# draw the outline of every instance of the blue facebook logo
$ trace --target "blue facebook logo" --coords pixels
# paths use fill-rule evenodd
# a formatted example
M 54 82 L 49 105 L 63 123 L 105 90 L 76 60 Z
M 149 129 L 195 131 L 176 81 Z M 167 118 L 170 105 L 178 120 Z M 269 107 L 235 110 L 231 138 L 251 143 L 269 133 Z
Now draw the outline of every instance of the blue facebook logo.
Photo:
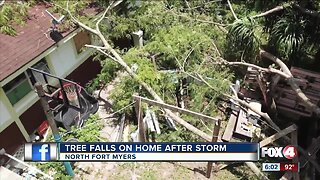
M 32 144 L 32 160 L 35 161 L 46 161 L 50 160 L 50 145 L 48 144 Z

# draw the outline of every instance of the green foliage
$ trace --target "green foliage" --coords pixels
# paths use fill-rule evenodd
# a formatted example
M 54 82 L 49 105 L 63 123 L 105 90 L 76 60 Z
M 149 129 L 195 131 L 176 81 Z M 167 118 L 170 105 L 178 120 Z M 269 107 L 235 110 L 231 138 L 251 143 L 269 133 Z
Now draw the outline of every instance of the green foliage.
M 89 117 L 84 124 L 85 125 L 81 128 L 77 128 L 73 126 L 71 131 L 69 132 L 68 132 L 64 129 L 60 128 L 60 132 L 63 143 L 69 139 L 76 139 L 81 142 L 96 142 L 100 141 L 98 137 L 100 136 L 100 130 L 102 130 L 103 126 L 103 125 L 98 115 L 96 114 L 94 115 L 90 115 Z M 54 142 L 54 139 L 52 135 L 48 140 L 48 142 Z
M 113 28 L 107 28 L 105 32 L 105 36 L 111 36 L 115 38 L 126 37 L 130 37 L 131 33 L 140 29 L 144 30 L 144 36 L 147 40 L 152 36 L 153 32 L 154 32 L 161 28 L 164 28 L 170 24 L 179 23 L 178 18 L 174 16 L 170 13 L 163 13 L 167 10 L 164 1 L 141 1 L 141 7 L 131 11 L 127 14 L 123 15 L 118 15 L 110 16 L 109 21 Z
M 157 139 L 158 142 L 186 142 L 186 141 L 190 142 L 194 142 L 201 141 L 201 138 L 200 138 L 196 135 L 192 133 L 190 133 L 190 131 L 183 127 L 177 127 L 177 129 L 178 130 L 174 131 L 167 129 L 168 128 L 164 126 L 160 129 L 162 130 L 162 134 L 158 135 L 156 139 Z
M 98 54 L 97 53 L 93 59 L 99 61 L 102 67 L 100 74 L 98 74 L 97 78 L 96 78 L 90 82 L 88 84 L 86 88 L 90 93 L 104 85 L 110 83 L 116 76 L 118 71 L 122 70 L 121 69 L 120 65 L 109 58 L 106 58 L 105 56 Z
M 320 63 L 317 60 L 320 53 L 320 31 L 319 18 L 310 15 L 312 11 L 316 12 L 320 10 L 319 3 L 313 0 L 307 1 L 290 1 L 286 0 L 272 1 L 264 0 L 254 1 L 248 0 L 250 1 L 239 1 L 232 4 L 236 10 L 239 6 L 242 11 L 235 10 L 241 19 L 242 20 L 234 22 L 230 29 L 227 44 L 225 57 L 228 59 L 238 59 L 242 57 L 247 61 L 252 62 L 256 62 L 256 52 L 248 51 L 248 49 L 252 49 L 252 45 L 256 43 L 263 47 L 291 65 L 310 69 L 317 70 Z M 254 18 L 255 21 L 251 21 L 250 16 L 262 13 L 277 6 L 283 6 L 284 10 L 277 11 L 262 17 Z M 263 34 L 260 28 L 264 29 Z M 247 4 L 244 9 L 243 4 Z
M 152 54 L 159 53 L 163 53 L 163 55 L 157 59 L 157 63 L 160 69 L 175 69 L 180 68 L 179 65 L 185 66 L 187 72 L 192 65 L 201 63 L 202 58 L 204 58 L 205 54 L 210 55 L 211 52 L 207 51 L 211 46 L 211 39 L 205 33 L 200 31 L 203 29 L 197 27 L 189 28 L 185 26 L 181 25 L 175 25 L 167 29 L 163 29 L 158 32 L 150 41 L 150 43 L 146 45 L 145 49 Z M 184 64 L 185 58 L 186 58 L 192 49 L 194 49 L 189 57 Z
M 289 19 L 280 19 L 274 26 L 271 31 L 272 34 L 271 39 L 272 37 L 271 42 L 275 42 L 276 47 L 281 51 L 282 56 L 288 58 L 289 55 L 296 52 L 299 52 L 304 42 L 303 31 L 303 26 L 298 22 L 294 20 L 291 19 L 289 20 L 294 22 L 288 22 Z
M 60 134 L 62 134 L 62 142 L 64 142 L 70 139 L 76 139 L 80 142 L 99 142 L 101 138 L 98 138 L 103 127 L 103 125 L 98 115 L 91 115 L 87 120 L 83 127 L 81 129 L 77 129 L 73 128 L 71 132 L 72 133 L 65 133 L 65 130 L 61 130 Z M 71 177 L 67 175 L 64 167 L 63 162 L 48 162 L 44 163 L 38 163 L 36 164 L 38 168 L 42 171 L 47 173 L 50 172 L 54 172 L 54 179 L 60 179 L 67 180 L 72 179 Z M 48 139 L 48 142 L 54 142 L 53 136 Z
M 253 62 L 256 60 L 251 58 L 255 58 L 258 48 L 260 45 L 260 38 L 257 34 L 257 27 L 258 25 L 253 18 L 245 18 L 234 22 L 231 26 L 228 32 L 227 39 L 227 53 L 233 57 L 240 60 L 241 59 L 247 59 Z M 231 57 L 226 57 L 229 58 Z
M 110 97 L 113 101 L 113 108 L 114 110 L 118 110 L 132 103 L 132 98 L 133 92 L 139 92 L 139 86 L 137 82 L 131 79 L 133 78 L 127 76 L 122 78 L 121 79 L 121 80 L 115 87 L 112 91 Z M 131 110 L 132 109 L 128 108 L 123 111 L 125 112 L 131 112 Z
M 17 33 L 15 27 L 15 26 L 20 25 L 24 25 L 28 17 L 28 11 L 30 3 L 24 2 L 20 3 L 6 3 L 2 6 L 0 8 L 0 33 L 2 33 L 13 36 L 17 35 Z
M 69 180 L 73 179 L 73 178 L 67 175 L 63 162 L 49 162 L 45 163 L 38 163 L 37 166 L 41 171 L 46 172 L 55 172 L 53 176 L 55 178 L 53 179 Z
M 63 136 L 63 139 L 66 140 L 73 138 L 77 139 L 81 142 L 98 142 L 101 140 L 98 138 L 100 135 L 100 131 L 102 130 L 103 126 L 99 117 L 97 116 L 99 115 L 91 115 L 87 120 L 82 128 L 78 129 L 77 129 L 74 127 L 73 126 L 72 133 L 65 134 L 65 136 Z

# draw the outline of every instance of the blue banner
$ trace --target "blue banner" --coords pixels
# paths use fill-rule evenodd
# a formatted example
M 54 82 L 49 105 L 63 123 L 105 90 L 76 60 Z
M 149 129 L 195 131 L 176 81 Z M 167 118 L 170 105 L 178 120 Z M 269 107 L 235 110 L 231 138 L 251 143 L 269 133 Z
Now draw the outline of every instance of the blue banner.
M 60 143 L 60 153 L 152 153 L 188 153 L 186 152 L 195 153 L 229 153 L 257 153 L 259 149 L 259 143 L 215 143 L 205 142 L 193 143 L 187 142 L 171 143 L 129 143 L 107 142 L 102 143 Z

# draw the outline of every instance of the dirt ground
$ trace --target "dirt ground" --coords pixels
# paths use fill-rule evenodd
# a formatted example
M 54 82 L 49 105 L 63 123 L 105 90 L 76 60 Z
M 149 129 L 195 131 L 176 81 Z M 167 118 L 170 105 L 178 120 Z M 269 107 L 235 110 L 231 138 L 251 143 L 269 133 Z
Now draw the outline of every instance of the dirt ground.
M 107 179 L 114 180 L 135 180 L 139 179 L 144 180 L 209 180 L 205 176 L 207 163 L 194 163 L 160 162 L 140 163 L 130 162 L 122 163 L 96 162 L 94 163 L 82 163 L 83 168 L 77 174 L 76 179 L 99 179 L 103 180 Z M 237 177 L 230 172 L 226 170 L 222 170 L 212 174 L 210 179 L 221 179 L 236 180 L 241 178 Z

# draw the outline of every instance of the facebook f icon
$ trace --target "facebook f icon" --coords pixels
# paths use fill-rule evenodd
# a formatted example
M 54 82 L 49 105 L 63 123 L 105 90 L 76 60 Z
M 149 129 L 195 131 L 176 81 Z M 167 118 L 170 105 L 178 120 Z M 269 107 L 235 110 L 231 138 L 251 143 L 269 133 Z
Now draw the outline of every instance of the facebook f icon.
M 57 144 L 55 143 L 26 143 L 25 146 L 25 155 L 24 160 L 27 161 L 53 161 L 57 160 Z
M 48 146 L 49 148 L 48 144 L 43 144 L 39 150 L 39 151 L 41 154 L 41 161 L 45 161 L 50 159 L 49 156 L 49 152 L 48 154 L 49 151 Z
M 35 161 L 49 161 L 50 159 L 50 145 L 48 144 L 32 144 L 32 160 Z

